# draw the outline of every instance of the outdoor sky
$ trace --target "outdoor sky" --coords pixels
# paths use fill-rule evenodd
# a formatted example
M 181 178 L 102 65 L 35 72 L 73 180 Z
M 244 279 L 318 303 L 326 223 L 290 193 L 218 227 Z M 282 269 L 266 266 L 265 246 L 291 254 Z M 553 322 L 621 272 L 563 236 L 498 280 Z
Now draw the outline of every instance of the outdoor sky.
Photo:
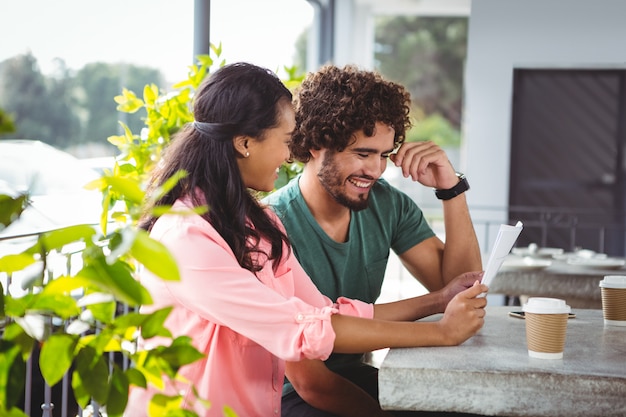
M 124 62 L 159 68 L 170 82 L 186 78 L 187 67 L 193 60 L 193 20 L 194 0 L 0 0 L 0 61 L 29 51 L 36 57 L 43 73 L 49 73 L 54 67 L 54 57 L 63 58 L 69 68 L 79 69 L 87 63 L 100 61 L 113 63 Z M 228 62 L 244 60 L 276 70 L 284 65 L 292 64 L 296 39 L 311 23 L 313 16 L 312 6 L 305 0 L 211 0 L 210 39 L 212 43 L 222 42 L 224 59 Z

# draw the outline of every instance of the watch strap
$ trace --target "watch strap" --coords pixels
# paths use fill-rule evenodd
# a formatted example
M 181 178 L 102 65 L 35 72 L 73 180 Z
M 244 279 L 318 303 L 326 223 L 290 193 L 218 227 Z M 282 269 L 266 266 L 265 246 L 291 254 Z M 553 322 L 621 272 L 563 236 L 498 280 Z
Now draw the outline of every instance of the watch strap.
M 459 181 L 454 187 L 447 189 L 435 189 L 435 194 L 438 199 L 443 200 L 449 200 L 467 191 L 470 187 L 467 179 L 464 174 L 457 173 L 458 179 L 459 177 Z

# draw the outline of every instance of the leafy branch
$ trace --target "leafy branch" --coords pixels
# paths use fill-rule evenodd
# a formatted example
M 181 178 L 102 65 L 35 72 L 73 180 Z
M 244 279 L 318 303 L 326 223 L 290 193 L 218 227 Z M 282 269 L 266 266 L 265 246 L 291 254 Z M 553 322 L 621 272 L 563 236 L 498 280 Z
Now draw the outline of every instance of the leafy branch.
M 136 226 L 146 199 L 144 189 L 147 177 L 174 133 L 193 120 L 192 103 L 194 94 L 216 61 L 208 55 L 201 55 L 188 69 L 188 78 L 172 86 L 172 91 L 163 91 L 153 84 L 145 85 L 141 97 L 126 88 L 115 99 L 119 111 L 130 113 L 145 111 L 144 127 L 138 135 L 122 122 L 123 134 L 107 138 L 120 152 L 113 167 L 85 187 L 102 193 L 102 213 L 99 225 L 76 225 L 39 234 L 28 248 L 19 253 L 6 255 L 0 258 L 0 272 L 7 276 L 7 284 L 18 276 L 26 293 L 14 297 L 0 285 L 0 316 L 2 323 L 0 345 L 0 416 L 21 417 L 26 415 L 15 406 L 24 386 L 25 364 L 36 346 L 40 347 L 39 365 L 46 383 L 51 386 L 57 384 L 67 372 L 71 372 L 74 397 L 83 409 L 93 400 L 112 417 L 121 416 L 127 405 L 130 386 L 146 387 L 149 382 L 161 386 L 176 378 L 179 368 L 203 357 L 188 337 L 173 338 L 163 324 L 172 308 L 165 308 L 146 315 L 135 310 L 140 306 L 152 304 L 151 294 L 136 280 L 137 268 L 144 267 L 164 280 L 180 280 L 180 275 L 175 260 L 166 248 Z M 181 409 L 182 396 L 157 394 L 151 401 L 148 411 L 152 417 L 197 417 L 194 412 Z M 0 195 L 0 227 L 6 226 L 19 217 L 28 204 L 28 196 L 23 195 L 15 197 Z M 300 164 L 284 164 L 276 184 L 279 188 L 301 170 Z M 154 337 L 169 339 L 169 344 L 143 350 L 137 347 L 139 337 L 146 339 Z M 300 82 L 296 68 L 285 68 L 288 75 L 285 85 L 294 89 Z M 110 355 L 120 355 L 129 360 L 130 366 L 125 369 L 107 360 Z M 164 186 L 155 198 L 170 190 L 185 173 L 181 172 Z M 197 401 L 207 407 L 211 404 L 194 390 Z M 211 52 L 219 59 L 222 47 L 211 45 Z M 69 266 L 62 274 L 53 266 L 60 262 Z M 170 207 L 155 207 L 155 215 L 164 214 Z M 222 413 L 229 417 L 237 416 L 232 409 L 225 407 Z M 128 310 L 120 311 L 121 306 L 127 306 Z

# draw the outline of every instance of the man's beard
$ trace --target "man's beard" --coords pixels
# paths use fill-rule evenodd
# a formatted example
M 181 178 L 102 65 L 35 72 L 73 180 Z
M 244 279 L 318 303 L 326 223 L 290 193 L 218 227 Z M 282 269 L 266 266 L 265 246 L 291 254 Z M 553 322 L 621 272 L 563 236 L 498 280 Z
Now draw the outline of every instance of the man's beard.
M 363 193 L 359 195 L 357 200 L 351 199 L 343 192 L 344 185 L 340 177 L 335 174 L 340 171 L 334 157 L 335 153 L 328 151 L 324 157 L 320 171 L 317 175 L 320 182 L 323 187 L 336 202 L 354 211 L 359 211 L 368 208 L 369 193 Z

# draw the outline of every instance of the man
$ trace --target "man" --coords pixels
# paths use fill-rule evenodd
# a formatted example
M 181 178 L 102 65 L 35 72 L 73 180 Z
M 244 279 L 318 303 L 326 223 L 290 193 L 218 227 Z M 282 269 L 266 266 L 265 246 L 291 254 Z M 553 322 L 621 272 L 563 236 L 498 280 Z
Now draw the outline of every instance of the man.
M 390 250 L 394 250 L 408 271 L 431 292 L 423 296 L 375 306 L 375 317 L 393 320 L 414 320 L 443 311 L 452 297 L 473 284 L 479 274 L 460 274 L 482 269 L 480 251 L 464 193 L 468 188 L 467 181 L 456 173 L 443 150 L 431 142 L 403 143 L 409 126 L 410 95 L 402 86 L 383 79 L 380 75 L 351 66 L 344 67 L 326 66 L 315 73 L 309 74 L 302 84 L 296 98 L 296 126 L 290 147 L 293 157 L 305 164 L 302 174 L 266 199 L 283 221 L 298 259 L 321 291 L 335 301 L 340 295 L 374 303 L 379 296 Z M 283 391 L 283 416 L 389 416 L 378 404 L 377 369 L 362 363 L 362 355 L 334 355 L 325 362 L 309 360 L 287 364 L 287 381 Z M 389 161 L 414 181 L 434 189 L 442 200 L 446 235 L 445 245 L 432 231 L 419 208 L 410 198 L 380 178 Z

